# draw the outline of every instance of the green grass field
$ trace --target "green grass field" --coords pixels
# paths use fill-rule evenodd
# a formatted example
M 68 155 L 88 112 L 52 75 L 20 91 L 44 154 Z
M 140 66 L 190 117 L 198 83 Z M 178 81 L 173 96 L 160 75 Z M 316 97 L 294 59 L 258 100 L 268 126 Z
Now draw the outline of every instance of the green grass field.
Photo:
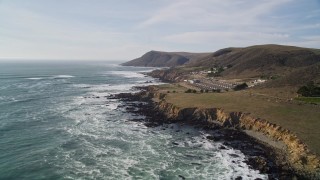
M 294 99 L 296 100 L 305 102 L 310 103 L 320 104 L 320 97 L 299 97 L 297 98 Z
M 304 104 L 291 102 L 278 101 L 274 98 L 269 98 L 265 94 L 264 96 L 258 95 L 261 93 L 255 93 L 255 90 L 235 91 L 224 93 L 184 93 L 186 88 L 176 85 L 167 84 L 165 85 L 159 86 L 159 91 L 166 93 L 167 91 L 171 91 L 167 94 L 166 101 L 174 104 L 179 107 L 195 107 L 208 108 L 212 107 L 225 109 L 227 111 L 238 111 L 250 113 L 254 117 L 265 119 L 273 123 L 280 125 L 285 128 L 290 130 L 297 134 L 299 138 L 305 142 L 313 152 L 315 152 L 320 156 L 320 106 L 316 106 L 308 103 Z M 174 89 L 176 93 L 172 93 Z

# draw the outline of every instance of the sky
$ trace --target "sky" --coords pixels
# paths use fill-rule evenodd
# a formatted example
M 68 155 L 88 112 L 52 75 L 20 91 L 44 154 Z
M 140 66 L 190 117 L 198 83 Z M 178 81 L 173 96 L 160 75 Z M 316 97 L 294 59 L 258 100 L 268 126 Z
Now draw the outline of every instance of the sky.
M 97 60 L 128 60 L 136 58 L 151 50 L 168 51 L 211 52 L 228 47 L 242 47 L 260 44 L 278 44 L 299 46 L 313 48 L 320 48 L 320 0 L 176 0 L 0 0 L 0 59 L 35 59 L 44 60 L 48 59 Z

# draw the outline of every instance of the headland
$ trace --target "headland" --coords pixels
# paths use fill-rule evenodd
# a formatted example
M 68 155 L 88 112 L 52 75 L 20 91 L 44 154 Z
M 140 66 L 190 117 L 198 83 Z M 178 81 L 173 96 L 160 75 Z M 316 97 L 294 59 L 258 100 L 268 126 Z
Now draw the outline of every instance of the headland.
M 212 140 L 223 139 L 232 143 L 233 136 L 242 137 L 242 141 L 251 141 L 268 150 L 264 152 L 265 156 L 255 155 L 257 157 L 266 157 L 267 161 L 255 160 L 250 163 L 255 164 L 265 164 L 268 170 L 272 169 L 267 164 L 274 163 L 278 172 L 283 172 L 278 178 L 290 178 L 286 174 L 293 174 L 300 179 L 320 179 L 320 137 L 318 131 L 320 127 L 320 100 L 316 95 L 320 80 L 320 56 L 319 50 L 287 46 L 268 45 L 243 48 L 226 48 L 210 54 L 197 54 L 190 60 L 185 63 L 165 69 L 153 71 L 149 75 L 171 83 L 158 86 L 151 86 L 136 95 L 121 95 L 123 99 L 144 100 L 148 105 L 140 104 L 140 112 L 150 117 L 146 123 L 150 125 L 175 122 L 186 123 L 211 129 L 221 129 L 225 132 L 223 138 L 213 135 Z M 303 97 L 300 92 L 308 88 L 314 90 L 315 96 Z M 242 148 L 236 145 L 242 152 L 250 148 L 246 146 Z M 258 168 L 263 172 L 272 173 L 262 168 Z

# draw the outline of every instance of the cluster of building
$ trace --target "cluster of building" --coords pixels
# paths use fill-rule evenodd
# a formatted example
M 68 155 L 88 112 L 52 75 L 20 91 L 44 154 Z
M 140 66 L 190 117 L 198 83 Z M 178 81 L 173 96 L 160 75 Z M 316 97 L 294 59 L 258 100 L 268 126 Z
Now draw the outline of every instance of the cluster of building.
M 255 86 L 259 84 L 265 83 L 267 80 L 260 79 L 256 79 L 256 80 L 250 82 L 249 87 L 251 87 Z
M 207 90 L 216 90 L 220 89 L 221 90 L 230 89 L 234 88 L 237 84 L 238 83 L 231 83 L 220 81 L 204 80 L 195 79 L 191 80 L 185 80 L 185 82 L 187 82 L 191 85 L 196 87 L 200 89 Z
M 227 90 L 235 88 L 237 85 L 242 83 L 244 82 L 229 82 L 221 80 L 207 79 L 193 79 L 189 80 L 183 80 L 186 82 L 190 85 L 198 88 L 204 90 Z M 250 84 L 249 85 L 248 87 L 252 87 L 259 84 L 264 83 L 267 81 L 262 79 L 261 79 L 257 79 L 246 83 Z
M 235 88 L 238 84 L 242 84 L 244 82 L 239 82 L 229 81 L 214 79 L 213 77 L 209 78 L 208 77 L 209 74 L 213 74 L 218 73 L 222 70 L 229 68 L 227 67 L 222 67 L 218 68 L 212 68 L 211 67 L 209 71 L 197 71 L 191 72 L 192 77 L 196 78 L 195 79 L 183 80 L 190 85 L 198 88 L 204 90 L 227 90 Z M 256 79 L 251 81 L 245 81 L 248 85 L 248 87 L 252 87 L 262 83 L 266 82 L 266 80 L 260 79 Z
M 196 79 L 192 79 L 194 80 L 185 80 L 183 81 L 187 82 L 191 84 L 200 83 L 200 80 Z
M 196 71 L 195 71 L 190 74 L 195 75 L 203 75 L 212 74 L 219 73 L 219 71 L 222 71 L 229 68 L 227 67 L 222 67 L 220 68 L 211 68 L 210 70 Z

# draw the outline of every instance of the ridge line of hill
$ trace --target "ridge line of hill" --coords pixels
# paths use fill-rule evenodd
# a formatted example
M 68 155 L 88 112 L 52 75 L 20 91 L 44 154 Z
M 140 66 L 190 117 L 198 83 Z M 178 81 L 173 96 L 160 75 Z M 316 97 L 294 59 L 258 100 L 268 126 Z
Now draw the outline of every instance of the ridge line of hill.
M 300 85 L 310 80 L 320 84 L 319 68 L 320 70 L 320 49 L 315 49 L 291 46 L 268 44 L 266 45 L 258 45 L 240 48 L 233 47 L 221 49 L 217 51 L 209 53 L 168 52 L 154 51 L 148 52 L 140 57 L 122 64 L 125 66 L 136 66 L 159 67 L 179 67 L 179 70 L 196 68 L 205 70 L 209 70 L 212 68 L 223 69 L 218 76 L 228 79 L 239 78 L 259 78 L 261 77 L 274 80 L 272 86 L 287 85 Z

